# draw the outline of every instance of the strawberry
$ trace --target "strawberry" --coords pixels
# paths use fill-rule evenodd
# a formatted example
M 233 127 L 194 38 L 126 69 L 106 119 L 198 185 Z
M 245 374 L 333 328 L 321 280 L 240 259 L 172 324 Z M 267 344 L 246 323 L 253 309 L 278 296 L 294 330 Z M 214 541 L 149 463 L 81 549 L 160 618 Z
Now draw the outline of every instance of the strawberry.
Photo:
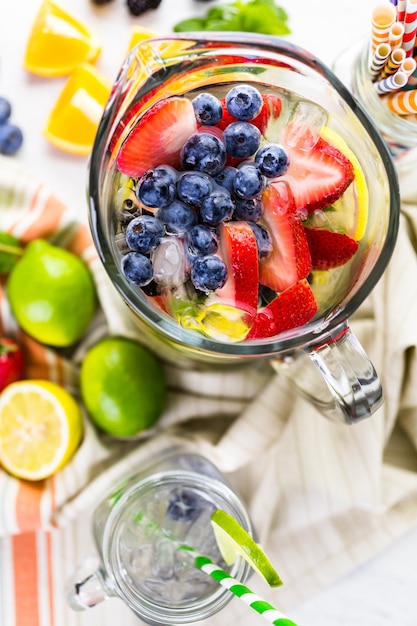
M 24 361 L 22 351 L 16 342 L 9 338 L 5 337 L 0 337 L 0 391 L 2 391 L 5 387 L 11 383 L 21 379 L 23 375 L 24 367 Z
M 258 128 L 263 135 L 265 133 L 268 123 L 271 118 L 276 119 L 279 117 L 282 107 L 282 102 L 280 98 L 273 94 L 262 94 L 263 105 L 258 115 L 252 120 L 249 121 Z M 216 126 L 223 130 L 231 123 L 238 120 L 230 114 L 226 108 L 225 99 L 220 99 L 222 105 L 223 113 L 222 119 L 220 121 Z
M 314 147 L 308 151 L 287 146 L 290 163 L 288 170 L 279 180 L 285 180 L 289 183 L 294 197 L 296 209 L 304 209 L 311 213 L 316 210 L 326 208 L 341 196 L 354 179 L 354 169 L 351 162 L 336 148 L 320 137 Z M 309 132 L 307 127 L 305 133 Z
M 306 226 L 305 231 L 310 251 L 312 263 L 312 269 L 326 270 L 340 266 L 347 262 L 356 252 L 358 248 L 358 242 L 345 234 L 322 229 L 307 228 Z
M 256 239 L 253 231 L 247 222 L 243 221 L 235 222 L 223 222 L 221 227 L 220 236 L 222 256 L 228 270 L 228 278 L 225 285 L 216 292 L 222 298 L 230 300 L 239 308 L 243 308 L 253 315 L 257 311 L 258 298 L 259 266 Z
M 286 182 L 279 182 L 268 187 L 262 196 L 263 208 L 263 216 L 262 220 L 265 224 L 272 239 L 273 247 L 272 252 L 260 262 L 260 283 L 278 292 L 282 291 L 293 285 L 303 278 L 307 277 L 311 270 L 311 260 L 305 230 L 295 209 L 294 201 L 289 186 Z
M 259 311 L 252 327 L 246 339 L 261 339 L 273 336 L 288 330 L 302 326 L 308 322 L 317 312 L 318 306 L 312 290 L 307 280 L 303 279 L 298 282 L 279 294 L 265 307 Z
M 185 98 L 174 96 L 157 103 L 150 108 L 134 127 L 122 145 L 117 158 L 117 165 L 121 172 L 134 178 L 142 176 L 147 170 L 161 164 L 166 164 L 178 168 L 180 163 L 180 152 L 182 147 L 187 140 L 195 131 L 197 126 L 192 103 Z

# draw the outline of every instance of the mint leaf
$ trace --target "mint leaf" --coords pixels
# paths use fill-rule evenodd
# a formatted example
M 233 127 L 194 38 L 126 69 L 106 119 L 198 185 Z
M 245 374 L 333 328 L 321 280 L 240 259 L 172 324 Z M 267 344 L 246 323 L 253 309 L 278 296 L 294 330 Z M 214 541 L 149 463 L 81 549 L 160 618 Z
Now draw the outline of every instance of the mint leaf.
M 275 0 L 235 0 L 234 2 L 220 5 L 209 9 L 204 17 L 186 19 L 174 25 L 174 32 L 201 31 L 221 31 L 250 32 L 277 35 L 285 35 L 291 33 L 288 23 L 288 16 L 285 10 L 276 4 Z
M 4 232 L 0 232 L 0 274 L 4 274 L 9 273 L 23 254 L 23 250 L 18 239 L 9 233 Z

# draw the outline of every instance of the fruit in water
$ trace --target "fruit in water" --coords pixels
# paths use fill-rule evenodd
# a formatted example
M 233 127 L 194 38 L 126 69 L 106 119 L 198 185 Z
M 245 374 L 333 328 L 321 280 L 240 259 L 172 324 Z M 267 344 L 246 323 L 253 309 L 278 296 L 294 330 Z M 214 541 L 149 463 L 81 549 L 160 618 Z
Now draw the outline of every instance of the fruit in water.
M 53 475 L 70 460 L 78 447 L 83 435 L 83 426 L 82 415 L 79 405 L 65 389 L 54 383 L 42 380 L 25 380 L 11 383 L 0 395 L 0 464 L 9 472 L 15 476 L 26 480 L 37 481 Z
M 273 251 L 265 258 L 261 260 L 259 273 L 261 284 L 279 292 L 284 290 L 293 285 L 303 278 L 307 277 L 311 269 L 311 259 L 306 234 L 299 215 L 295 209 L 294 200 L 289 185 L 284 182 L 279 182 L 267 188 L 262 198 L 264 210 L 263 219 L 272 240 Z
M 102 430 L 113 436 L 127 438 L 134 436 L 155 425 L 163 410 L 166 400 L 166 388 L 165 377 L 162 365 L 150 351 L 131 339 L 120 337 L 109 337 L 98 342 L 88 351 L 81 364 L 80 377 L 80 385 L 82 398 L 91 420 Z
M 1 391 L 10 384 L 22 378 L 24 371 L 24 361 L 23 354 L 18 344 L 13 339 L 6 337 L 0 337 L 0 391 Z
M 157 103 L 140 119 L 122 145 L 117 158 L 117 164 L 120 171 L 128 176 L 135 177 L 142 176 L 147 170 L 160 165 L 169 165 L 178 168 L 180 161 L 180 152 L 184 144 L 196 129 L 196 121 L 192 104 L 189 100 L 175 96 Z
M 326 270 L 341 266 L 351 259 L 356 252 L 359 245 L 357 241 L 345 234 L 322 229 L 309 228 L 305 228 L 305 231 L 310 252 L 313 270 Z
M 89 27 L 51 0 L 43 0 L 30 32 L 27 42 L 23 61 L 24 69 L 36 75 L 51 77 L 68 75 L 80 64 L 86 62 L 94 62 L 101 51 L 101 43 L 98 37 Z
M 262 549 L 242 526 L 229 514 L 222 510 L 218 509 L 211 515 L 211 523 L 219 550 L 223 558 L 227 565 L 233 564 L 239 556 L 246 560 L 255 571 L 272 587 L 281 586 L 283 583 L 278 573 Z
M 46 344 L 59 347 L 70 346 L 82 337 L 93 317 L 97 304 L 95 287 L 91 273 L 83 261 L 72 253 L 41 239 L 37 239 L 28 244 L 21 259 L 14 267 L 10 273 L 7 284 L 7 294 L 13 314 L 21 328 L 35 339 Z
M 273 336 L 288 330 L 302 326 L 308 322 L 314 316 L 317 311 L 317 303 L 312 290 L 307 280 L 303 279 L 298 282 L 279 294 L 265 307 L 259 311 L 247 339 L 259 339 Z

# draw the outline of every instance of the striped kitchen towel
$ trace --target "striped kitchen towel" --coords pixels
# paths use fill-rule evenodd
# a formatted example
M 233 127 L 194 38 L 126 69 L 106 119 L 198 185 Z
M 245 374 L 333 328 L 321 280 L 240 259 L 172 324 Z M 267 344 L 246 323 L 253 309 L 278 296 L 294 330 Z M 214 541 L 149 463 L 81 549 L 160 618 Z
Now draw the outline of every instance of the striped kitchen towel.
M 89 525 L 93 506 L 135 465 L 175 441 L 186 441 L 208 457 L 223 471 L 247 504 L 260 540 L 284 579 L 284 587 L 268 591 L 254 575 L 250 587 L 290 616 L 291 607 L 365 561 L 417 523 L 417 280 L 417 209 L 415 197 L 403 207 L 398 245 L 386 274 L 352 320 L 352 327 L 373 361 L 384 385 L 386 401 L 374 417 L 353 427 L 330 423 L 288 387 L 288 383 L 265 364 L 220 372 L 177 368 L 165 362 L 170 398 L 157 429 L 141 441 L 121 442 L 102 435 L 85 419 L 85 438 L 70 463 L 51 479 L 32 484 L 16 480 L 0 469 L 0 626 L 113 626 L 116 620 L 128 626 L 138 625 L 138 620 L 120 600 L 113 599 L 82 614 L 69 609 L 64 596 L 65 584 L 78 563 L 95 551 Z M 111 286 L 93 248 L 87 225 L 75 222 L 71 211 L 14 160 L 0 159 L 0 227 L 25 241 L 42 236 L 79 254 L 92 269 L 102 306 L 84 339 L 71 353 L 60 353 L 40 345 L 21 331 L 12 317 L 4 288 L 0 290 L 0 332 L 16 337 L 24 347 L 28 377 L 42 377 L 56 381 L 78 397 L 78 369 L 85 350 L 105 334 L 120 333 L 144 339 L 130 323 L 125 307 Z M 264 623 L 260 616 L 249 614 L 247 608 L 233 600 L 222 613 L 206 621 L 211 626 L 232 622 L 252 625 Z

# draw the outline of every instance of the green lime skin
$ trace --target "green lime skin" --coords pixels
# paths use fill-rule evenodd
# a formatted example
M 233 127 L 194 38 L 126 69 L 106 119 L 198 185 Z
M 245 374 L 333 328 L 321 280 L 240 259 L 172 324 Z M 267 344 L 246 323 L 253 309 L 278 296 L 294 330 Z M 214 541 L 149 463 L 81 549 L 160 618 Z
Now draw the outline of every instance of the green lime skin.
M 37 239 L 28 244 L 21 259 L 12 269 L 7 282 L 7 295 L 14 316 L 22 329 L 39 342 L 55 347 L 68 347 L 77 342 L 84 334 L 94 315 L 97 305 L 96 289 L 91 273 L 86 264 L 75 254 L 41 239 Z
M 162 364 L 150 351 L 135 341 L 121 337 L 109 337 L 98 342 L 88 351 L 81 364 L 80 377 L 81 396 L 87 411 L 93 423 L 106 433 L 118 438 L 130 438 L 151 427 L 156 423 L 162 412 L 166 401 L 166 382 Z

